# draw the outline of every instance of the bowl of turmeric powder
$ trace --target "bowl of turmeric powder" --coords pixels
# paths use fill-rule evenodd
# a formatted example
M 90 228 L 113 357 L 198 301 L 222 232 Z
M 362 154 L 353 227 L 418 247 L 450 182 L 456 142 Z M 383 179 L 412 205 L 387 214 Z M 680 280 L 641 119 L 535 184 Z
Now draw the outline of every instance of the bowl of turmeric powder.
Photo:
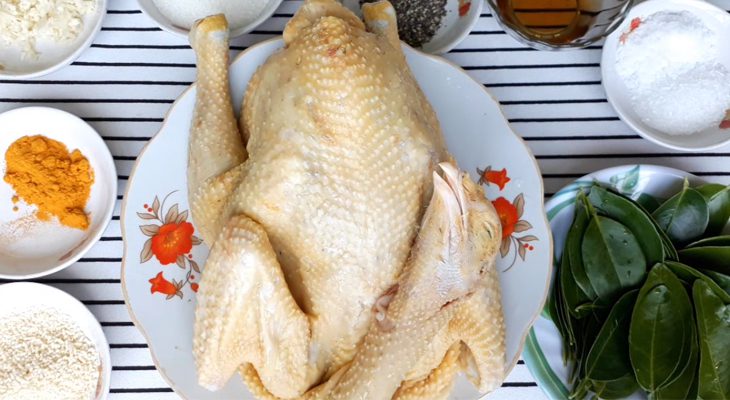
M 64 111 L 43 107 L 29 107 L 11 110 L 0 114 L 0 279 L 30 279 L 57 272 L 76 263 L 99 239 L 111 219 L 117 195 L 117 177 L 113 159 L 103 140 L 93 128 L 81 119 Z

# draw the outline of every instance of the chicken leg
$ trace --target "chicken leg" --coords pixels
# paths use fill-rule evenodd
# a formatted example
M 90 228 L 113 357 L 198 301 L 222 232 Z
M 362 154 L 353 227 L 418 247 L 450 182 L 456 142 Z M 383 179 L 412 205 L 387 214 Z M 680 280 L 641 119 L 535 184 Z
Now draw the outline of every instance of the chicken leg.
M 233 190 L 240 183 L 241 171 L 239 167 L 246 158 L 246 152 L 233 111 L 229 82 L 228 62 L 229 58 L 228 26 L 224 15 L 218 15 L 199 21 L 191 31 L 190 42 L 198 58 L 198 77 L 196 87 L 196 101 L 189 139 L 188 170 L 188 188 L 192 217 L 204 241 L 211 246 L 220 230 L 220 221 L 222 210 Z

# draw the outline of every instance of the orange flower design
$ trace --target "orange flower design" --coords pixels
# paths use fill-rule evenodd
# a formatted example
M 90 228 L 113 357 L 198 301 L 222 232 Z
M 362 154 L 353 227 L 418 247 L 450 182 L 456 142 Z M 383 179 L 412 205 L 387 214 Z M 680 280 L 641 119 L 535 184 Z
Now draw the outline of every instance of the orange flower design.
M 632 19 L 628 32 L 625 32 L 621 34 L 620 39 L 619 39 L 621 44 L 624 44 L 628 38 L 630 34 L 634 31 L 640 26 L 642 22 L 640 18 L 636 17 L 636 18 Z
M 184 278 L 179 280 L 173 279 L 169 281 L 164 278 L 161 271 L 155 278 L 148 280 L 152 285 L 150 292 L 166 294 L 168 300 L 174 297 L 185 298 L 182 289 L 189 285 L 192 292 L 197 292 L 199 284 L 191 282 L 195 276 L 193 272 L 200 274 L 200 269 L 191 252 L 194 246 L 201 244 L 202 240 L 194 235 L 195 228 L 188 220 L 189 210 L 180 211 L 178 204 L 173 204 L 169 209 L 165 209 L 165 202 L 175 191 L 166 196 L 161 203 L 157 196 L 152 203 L 143 205 L 143 212 L 137 212 L 138 217 L 143 220 L 152 222 L 140 226 L 141 232 L 148 237 L 140 253 L 140 264 L 146 263 L 154 257 L 163 265 L 176 264 L 184 273 Z
M 161 293 L 169 296 L 173 296 L 177 293 L 178 289 L 174 284 L 166 280 L 163 275 L 163 272 L 159 272 L 154 278 L 149 280 L 151 284 L 151 293 Z
M 540 241 L 537 237 L 529 234 L 520 236 L 515 235 L 529 230 L 533 228 L 531 224 L 526 220 L 522 219 L 524 211 L 525 202 L 524 195 L 521 193 L 510 202 L 506 197 L 501 196 L 492 201 L 493 205 L 500 220 L 502 228 L 502 239 L 500 247 L 500 255 L 504 260 L 510 253 L 514 254 L 511 263 L 501 272 L 506 272 L 516 264 L 518 259 L 524 261 L 528 251 L 533 251 L 535 248 L 531 242 Z M 505 168 L 500 171 L 492 170 L 490 166 L 483 170 L 476 169 L 480 177 L 479 184 L 494 184 L 498 186 L 500 191 L 504 190 L 510 181 Z
M 501 171 L 492 170 L 490 165 L 483 170 L 477 168 L 477 172 L 480 176 L 479 180 L 479 184 L 494 184 L 499 187 L 500 191 L 504 189 L 511 179 L 507 176 L 507 171 L 504 167 Z
M 180 223 L 168 223 L 160 227 L 158 232 L 152 239 L 151 248 L 152 252 L 162 265 L 168 265 L 176 262 L 178 257 L 186 254 L 192 249 L 194 228 L 192 224 L 188 222 Z
M 471 7 L 471 0 L 459 0 L 459 9 L 458 9 L 460 18 L 466 15 L 467 15 Z
M 516 207 L 506 199 L 504 197 L 500 197 L 492 202 L 500 219 L 502 227 L 502 240 L 509 238 L 514 233 L 516 225 L 519 219 L 518 211 Z

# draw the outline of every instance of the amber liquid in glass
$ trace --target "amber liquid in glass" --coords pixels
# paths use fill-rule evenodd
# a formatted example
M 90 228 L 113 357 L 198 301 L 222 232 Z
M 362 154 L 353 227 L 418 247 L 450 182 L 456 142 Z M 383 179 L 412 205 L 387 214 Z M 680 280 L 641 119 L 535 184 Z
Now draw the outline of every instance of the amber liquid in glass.
M 508 23 L 523 36 L 529 40 L 556 45 L 578 42 L 589 34 L 598 33 L 606 28 L 617 15 L 621 14 L 628 0 L 495 0 L 501 18 Z

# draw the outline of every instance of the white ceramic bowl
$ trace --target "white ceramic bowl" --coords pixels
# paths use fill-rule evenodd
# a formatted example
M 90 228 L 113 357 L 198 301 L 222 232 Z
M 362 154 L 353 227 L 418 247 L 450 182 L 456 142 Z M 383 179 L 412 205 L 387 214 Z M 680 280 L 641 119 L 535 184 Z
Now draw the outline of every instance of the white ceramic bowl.
M 187 37 L 189 33 L 189 29 L 175 25 L 171 20 L 158 9 L 153 0 L 139 0 L 139 5 L 143 12 L 158 24 L 160 28 L 168 32 L 182 36 Z M 258 18 L 249 24 L 241 26 L 230 26 L 230 38 L 240 36 L 253 30 L 274 14 L 283 0 L 270 0 Z M 201 18 L 206 17 L 203 15 Z
M 639 200 L 644 196 L 650 196 L 658 201 L 664 201 L 681 190 L 686 177 L 693 187 L 707 182 L 702 179 L 684 171 L 666 167 L 650 165 L 626 165 L 597 171 L 578 179 L 560 190 L 546 203 L 546 209 L 554 239 L 555 269 L 561 257 L 568 231 L 573 221 L 575 210 L 574 205 L 578 190 L 584 190 L 597 182 L 635 200 Z M 522 355 L 528 368 L 547 397 L 553 400 L 567 399 L 571 387 L 568 383 L 568 367 L 563 363 L 562 348 L 562 339 L 546 308 L 534 324 L 529 335 Z M 632 400 L 646 399 L 645 395 L 637 392 L 627 399 Z
M 636 5 L 630 12 L 623 22 L 607 39 L 604 45 L 601 65 L 602 69 L 602 79 L 608 100 L 622 120 L 643 137 L 662 146 L 676 150 L 693 151 L 707 151 L 730 143 L 730 129 L 722 129 L 718 126 L 690 135 L 670 135 L 652 128 L 643 122 L 633 107 L 628 90 L 622 79 L 618 75 L 615 67 L 617 49 L 620 44 L 620 36 L 630 29 L 631 21 L 635 18 L 643 18 L 660 11 L 687 11 L 703 20 L 711 29 L 719 31 L 721 37 L 730 38 L 730 14 L 721 9 L 701 0 L 651 0 Z M 730 69 L 730 47 L 722 46 L 718 48 L 720 62 Z M 727 90 L 727 85 L 718 82 L 718 90 Z
M 443 54 L 448 52 L 454 48 L 467 37 L 479 19 L 484 2 L 484 0 L 446 0 L 446 14 L 443 18 L 440 27 L 432 39 L 432 40 L 424 44 L 419 50 L 433 54 Z M 342 0 L 343 4 L 360 16 L 362 15 L 360 8 L 360 0 Z M 463 15 L 460 12 L 460 8 L 464 8 Z
M 4 320 L 4 317 L 10 314 L 20 313 L 31 308 L 50 308 L 64 313 L 70 316 L 83 332 L 94 344 L 99 354 L 100 362 L 100 373 L 95 400 L 105 400 L 110 388 L 111 365 L 109 346 L 107 340 L 99 323 L 90 311 L 80 302 L 65 292 L 50 286 L 36 283 L 20 282 L 0 285 L 0 319 Z
M 104 142 L 94 129 L 78 117 L 57 109 L 41 107 L 29 107 L 16 109 L 0 114 L 0 176 L 4 176 L 6 168 L 5 154 L 8 148 L 14 141 L 23 136 L 42 135 L 64 143 L 70 152 L 77 148 L 88 159 L 94 172 L 94 181 L 86 208 L 90 218 L 90 226 L 84 231 L 65 227 L 55 222 L 37 223 L 32 215 L 34 208 L 21 202 L 14 204 L 11 199 L 15 193 L 9 184 L 0 178 L 0 279 L 28 279 L 46 275 L 62 270 L 81 258 L 99 239 L 110 220 L 116 200 L 117 184 L 116 169 L 111 155 Z M 19 206 L 19 211 L 13 211 L 13 206 Z
M 56 71 L 72 63 L 91 45 L 96 35 L 100 31 L 103 19 L 106 13 L 107 0 L 96 0 L 96 10 L 85 17 L 83 30 L 75 40 L 69 43 L 59 44 L 47 40 L 39 41 L 36 46 L 40 56 L 36 59 L 25 59 L 21 57 L 21 47 L 12 48 L 0 46 L 0 77 L 15 79 L 27 79 L 39 77 Z

